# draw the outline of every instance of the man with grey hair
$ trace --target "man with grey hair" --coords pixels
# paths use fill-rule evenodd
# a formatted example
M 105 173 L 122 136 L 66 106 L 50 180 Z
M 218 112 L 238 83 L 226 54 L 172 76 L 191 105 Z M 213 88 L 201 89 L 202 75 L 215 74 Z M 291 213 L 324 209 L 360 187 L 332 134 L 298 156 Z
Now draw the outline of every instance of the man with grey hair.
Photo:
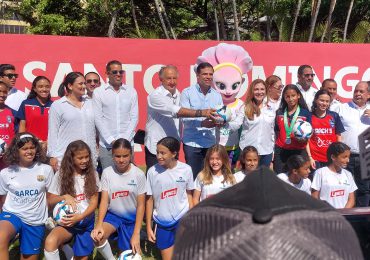
M 298 69 L 298 79 L 297 86 L 301 92 L 302 95 L 310 111 L 311 111 L 312 104 L 314 99 L 314 97 L 317 91 L 316 89 L 312 87 L 313 80 L 315 76 L 315 75 L 311 66 L 309 65 L 301 65 Z
M 171 136 L 179 140 L 180 140 L 179 127 L 179 117 L 203 117 L 212 118 L 213 109 L 194 110 L 180 107 L 180 93 L 177 87 L 177 82 L 179 73 L 177 67 L 172 65 L 162 66 L 159 72 L 159 78 L 162 84 L 162 85 L 156 88 L 147 98 L 147 117 L 145 138 L 144 142 L 145 146 L 145 158 L 147 169 L 157 163 L 156 152 L 156 145 L 159 140 L 167 136 Z
M 340 105 L 338 109 L 338 113 L 345 129 L 345 131 L 342 135 L 342 141 L 351 148 L 351 153 L 349 162 L 347 168 L 354 176 L 355 181 L 358 188 L 356 192 L 356 206 L 361 207 L 365 207 L 370 206 L 370 181 L 361 179 L 361 174 L 359 150 L 358 136 L 370 126 L 370 104 L 368 101 L 370 97 L 370 85 L 365 81 L 360 81 L 355 87 L 352 101 Z

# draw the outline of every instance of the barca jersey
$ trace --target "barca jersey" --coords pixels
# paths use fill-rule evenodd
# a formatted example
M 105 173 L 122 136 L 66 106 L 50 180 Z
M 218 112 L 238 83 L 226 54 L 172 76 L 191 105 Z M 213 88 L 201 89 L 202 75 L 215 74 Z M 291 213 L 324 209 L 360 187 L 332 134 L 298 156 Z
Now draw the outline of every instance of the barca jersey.
M 0 112 L 0 138 L 3 139 L 6 144 L 9 145 L 15 134 L 15 116 L 14 118 L 15 111 L 10 108 L 6 106 L 3 111 Z
M 326 155 L 329 145 L 337 140 L 337 135 L 343 133 L 345 130 L 343 125 L 337 113 L 332 111 L 327 111 L 326 115 L 322 118 L 318 117 L 313 114 L 312 117 L 312 123 L 313 133 L 309 141 L 309 146 L 311 153 L 312 158 L 316 161 L 327 162 L 327 155 Z
M 284 113 L 285 112 L 280 109 L 276 112 L 275 125 L 276 140 L 275 144 L 279 147 L 283 149 L 290 150 L 301 150 L 306 148 L 307 142 L 301 142 L 297 140 L 294 136 L 293 130 L 290 135 L 291 140 L 291 144 L 286 144 L 286 133 L 284 123 Z M 311 114 L 308 110 L 304 109 L 301 108 L 297 120 L 302 120 L 311 123 Z M 289 126 L 293 118 L 294 114 L 294 112 L 292 115 L 288 115 L 288 118 Z
M 38 138 L 43 141 L 47 141 L 48 131 L 48 122 L 49 110 L 52 103 L 50 99 L 44 106 L 39 102 L 37 98 L 33 98 L 31 99 L 27 99 L 23 101 L 17 113 L 17 118 L 20 120 L 25 120 L 27 132 L 34 134 Z

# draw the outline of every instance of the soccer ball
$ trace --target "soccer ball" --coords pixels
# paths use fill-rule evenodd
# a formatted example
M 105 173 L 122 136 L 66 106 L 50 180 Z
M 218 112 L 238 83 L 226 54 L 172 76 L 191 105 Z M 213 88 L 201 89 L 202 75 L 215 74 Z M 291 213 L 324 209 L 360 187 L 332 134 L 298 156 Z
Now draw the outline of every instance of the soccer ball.
M 306 121 L 304 121 L 300 119 L 301 120 L 297 120 L 293 128 L 293 133 L 296 139 L 301 140 L 308 140 L 311 136 L 313 131 L 312 127 L 310 123 Z
M 232 115 L 231 111 L 227 106 L 223 105 L 216 107 L 216 115 L 217 113 L 216 121 L 220 123 L 229 122 L 231 119 Z
M 61 222 L 62 218 L 67 215 L 70 214 L 77 213 L 73 210 L 72 206 L 68 205 L 62 205 L 66 202 L 62 201 L 59 201 L 61 202 L 57 203 L 53 210 L 53 218 L 58 225 L 62 225 Z
M 3 154 L 5 151 L 7 147 L 7 146 L 4 140 L 2 139 L 0 139 L 0 154 Z
M 118 259 L 119 260 L 140 260 L 143 258 L 138 254 L 139 253 L 133 254 L 132 250 L 125 250 L 125 251 L 121 253 Z

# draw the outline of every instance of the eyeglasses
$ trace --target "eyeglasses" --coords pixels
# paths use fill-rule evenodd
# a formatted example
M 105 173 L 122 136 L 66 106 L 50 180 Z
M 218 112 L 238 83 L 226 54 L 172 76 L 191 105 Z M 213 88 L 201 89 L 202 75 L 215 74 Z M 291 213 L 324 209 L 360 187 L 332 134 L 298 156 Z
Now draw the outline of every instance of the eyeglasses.
M 14 78 L 18 78 L 18 74 L 17 74 L 7 73 L 9 74 L 4 74 L 1 76 L 5 76 L 9 78 L 10 79 Z
M 304 77 L 308 78 L 309 77 L 315 77 L 315 74 L 304 74 L 303 73 Z
M 114 75 L 120 74 L 120 75 L 124 74 L 124 70 L 113 70 L 109 72 Z
M 86 80 L 87 85 L 88 84 L 91 84 L 92 82 L 96 84 L 100 83 L 99 82 L 99 80 L 97 79 L 90 79 Z

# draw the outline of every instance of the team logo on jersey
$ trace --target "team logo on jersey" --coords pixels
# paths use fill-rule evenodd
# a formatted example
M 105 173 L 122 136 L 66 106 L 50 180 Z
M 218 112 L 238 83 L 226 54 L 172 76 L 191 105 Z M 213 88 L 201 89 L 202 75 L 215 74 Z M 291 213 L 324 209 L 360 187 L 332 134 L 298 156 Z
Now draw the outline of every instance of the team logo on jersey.
M 11 116 L 7 116 L 7 121 L 8 123 L 12 123 L 12 117 Z
M 172 188 L 174 189 L 167 190 L 162 192 L 161 195 L 161 199 L 163 199 L 171 197 L 176 196 L 177 192 L 177 188 Z
M 331 197 L 337 197 L 344 196 L 345 191 L 343 189 L 341 190 L 337 190 L 331 191 L 330 196 Z
M 134 180 L 132 179 L 128 184 L 128 185 L 135 186 L 136 186 L 136 184 Z
M 329 119 L 329 123 L 332 128 L 336 127 L 335 126 L 335 123 L 333 119 Z
M 43 175 L 37 175 L 37 181 L 41 182 L 45 180 L 45 176 Z
M 80 194 L 76 195 L 76 200 L 79 201 L 85 200 L 85 194 Z
M 129 191 L 119 191 L 112 193 L 112 199 L 121 198 L 121 197 L 125 197 L 129 196 Z
M 179 179 L 175 181 L 177 182 L 185 182 L 185 181 L 181 176 L 178 178 Z

